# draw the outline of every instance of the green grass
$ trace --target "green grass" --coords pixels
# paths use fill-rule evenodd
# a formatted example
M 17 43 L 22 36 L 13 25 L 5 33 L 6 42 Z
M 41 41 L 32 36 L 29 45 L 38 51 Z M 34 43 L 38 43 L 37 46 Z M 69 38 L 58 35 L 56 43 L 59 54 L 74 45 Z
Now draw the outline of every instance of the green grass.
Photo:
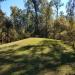
M 75 52 L 72 48 L 72 47 L 65 44 L 64 43 L 63 41 L 50 39 L 40 38 L 30 38 L 26 39 L 10 43 L 6 44 L 0 45 L 0 75 L 64 75 L 75 74 L 74 72 L 75 70 Z

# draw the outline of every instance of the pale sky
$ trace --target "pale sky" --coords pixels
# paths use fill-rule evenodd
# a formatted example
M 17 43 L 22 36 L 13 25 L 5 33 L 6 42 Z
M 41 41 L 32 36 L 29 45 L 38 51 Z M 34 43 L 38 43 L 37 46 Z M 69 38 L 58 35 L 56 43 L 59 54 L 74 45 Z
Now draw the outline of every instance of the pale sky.
M 5 12 L 6 15 L 9 16 L 11 12 L 10 11 L 10 7 L 13 6 L 17 6 L 19 8 L 24 9 L 25 8 L 24 5 L 24 0 L 7 0 L 3 2 L 1 3 L 3 4 L 1 4 L 3 12 Z M 66 2 L 67 4 L 68 0 L 62 0 L 62 3 L 64 3 L 64 6 L 61 6 L 63 7 L 59 10 L 65 12 L 66 14 L 65 6 L 66 8 Z

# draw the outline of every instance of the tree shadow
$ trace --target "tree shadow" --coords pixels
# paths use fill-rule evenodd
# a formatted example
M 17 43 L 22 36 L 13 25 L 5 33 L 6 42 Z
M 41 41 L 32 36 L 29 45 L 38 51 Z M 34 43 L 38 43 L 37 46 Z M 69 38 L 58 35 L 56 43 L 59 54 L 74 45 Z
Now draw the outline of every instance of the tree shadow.
M 28 45 L 15 50 L 13 49 L 11 49 L 7 51 L 0 51 L 0 75 L 39 75 L 40 72 L 45 69 L 49 69 L 55 72 L 56 70 L 57 72 L 57 68 L 61 66 L 61 65 L 68 64 L 72 66 L 73 63 L 75 63 L 75 52 L 66 52 L 62 51 L 66 48 L 64 47 L 63 47 L 59 44 L 57 43 L 59 42 L 54 42 L 53 40 L 53 42 L 48 40 L 48 42 L 46 39 L 45 41 L 41 41 L 38 45 Z M 24 54 L 24 51 L 28 52 L 29 50 L 29 53 L 28 54 Z M 18 54 L 18 52 L 23 52 L 22 54 Z

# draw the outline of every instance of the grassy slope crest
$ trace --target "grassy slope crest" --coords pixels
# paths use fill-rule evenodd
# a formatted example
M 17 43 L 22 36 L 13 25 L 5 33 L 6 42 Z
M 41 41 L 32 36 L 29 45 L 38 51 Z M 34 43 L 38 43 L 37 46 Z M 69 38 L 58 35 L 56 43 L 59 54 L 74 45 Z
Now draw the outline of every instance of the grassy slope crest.
M 62 71 L 63 73 L 63 75 L 64 75 L 71 72 L 72 73 L 74 73 L 75 69 L 74 71 L 74 65 L 73 65 L 75 61 L 74 58 L 75 60 L 75 55 L 74 51 L 71 46 L 69 46 L 65 44 L 64 43 L 63 41 L 51 39 L 41 38 L 29 38 L 27 39 L 26 39 L 10 43 L 6 44 L 0 45 L 0 75 L 7 75 L 5 74 L 10 75 L 45 75 L 45 73 L 50 73 L 47 75 L 56 75 L 56 71 L 57 73 L 57 75 L 61 75 Z M 63 71 L 63 69 L 67 70 L 65 71 Z M 65 69 L 67 67 L 69 68 Z

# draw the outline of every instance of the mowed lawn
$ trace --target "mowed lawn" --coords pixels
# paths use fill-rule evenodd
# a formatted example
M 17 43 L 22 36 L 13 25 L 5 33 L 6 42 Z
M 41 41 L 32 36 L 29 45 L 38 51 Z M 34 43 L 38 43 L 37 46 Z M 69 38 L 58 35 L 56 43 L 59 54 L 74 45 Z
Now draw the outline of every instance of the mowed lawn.
M 75 52 L 72 48 L 72 47 L 65 44 L 64 43 L 63 41 L 50 39 L 42 38 L 30 38 L 26 39 L 10 43 L 6 44 L 0 45 L 0 75 L 74 75 L 75 73 Z

